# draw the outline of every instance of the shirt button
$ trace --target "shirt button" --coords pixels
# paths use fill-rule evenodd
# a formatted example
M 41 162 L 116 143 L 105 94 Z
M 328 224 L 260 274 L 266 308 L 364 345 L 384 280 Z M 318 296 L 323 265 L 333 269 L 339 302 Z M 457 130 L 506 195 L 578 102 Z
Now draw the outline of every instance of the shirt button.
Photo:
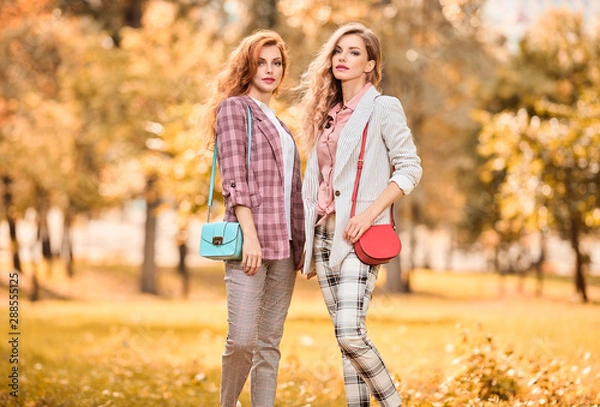
M 341 194 L 339 190 L 336 190 L 335 192 L 335 196 L 340 196 Z
M 237 187 L 235 186 L 237 185 L 233 182 L 229 185 L 233 188 Z

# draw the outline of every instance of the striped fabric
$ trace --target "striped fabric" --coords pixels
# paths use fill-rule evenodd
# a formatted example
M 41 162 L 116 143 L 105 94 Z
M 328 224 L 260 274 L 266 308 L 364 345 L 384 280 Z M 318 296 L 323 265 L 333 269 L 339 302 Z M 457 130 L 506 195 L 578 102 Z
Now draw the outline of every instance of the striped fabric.
M 373 291 L 380 266 L 370 266 L 362 263 L 352 251 L 342 262 L 340 269 L 335 270 L 328 266 L 331 252 L 335 227 L 335 215 L 327 220 L 325 224 L 316 227 L 314 246 L 315 266 L 320 287 L 328 310 L 334 325 L 336 338 L 342 354 L 343 369 L 347 403 L 348 407 L 370 407 L 371 394 L 383 407 L 397 407 L 401 405 L 401 398 L 385 365 L 377 350 L 368 337 L 365 322 Z
M 375 88 L 371 88 L 363 96 L 341 133 L 337 148 L 333 186 L 336 196 L 336 232 L 333 239 L 329 264 L 330 268 L 339 268 L 342 262 L 353 249 L 351 245 L 343 239 L 343 231 L 350 219 L 351 201 L 360 147 L 362 132 L 368 120 L 369 124 L 365 155 L 365 159 L 357 201 L 356 213 L 361 213 L 380 195 L 390 182 L 395 182 L 406 194 L 410 193 L 420 180 L 422 173 L 419 157 L 401 105 L 397 97 L 381 96 Z M 315 226 L 317 218 L 317 205 L 319 182 L 319 171 L 316 150 L 313 150 L 307 161 L 303 186 L 303 196 L 305 213 L 306 243 L 306 251 L 304 273 L 308 273 L 314 268 L 313 243 Z M 376 219 L 375 224 L 389 222 L 389 211 L 385 211 Z M 394 168 L 390 177 L 390 164 Z

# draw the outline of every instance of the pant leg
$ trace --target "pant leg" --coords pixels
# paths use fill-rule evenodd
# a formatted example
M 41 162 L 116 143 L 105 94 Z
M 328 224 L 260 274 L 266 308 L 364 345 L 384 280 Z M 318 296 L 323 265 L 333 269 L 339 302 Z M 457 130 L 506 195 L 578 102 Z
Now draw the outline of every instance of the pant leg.
M 247 276 L 241 269 L 241 261 L 226 261 L 225 266 L 225 278 L 227 295 L 228 317 L 228 332 L 224 352 L 222 356 L 222 371 L 220 395 L 222 407 L 235 407 L 240 394 L 251 370 L 253 357 L 257 342 L 257 329 L 260 311 L 260 305 L 263 293 L 266 276 L 266 270 L 263 266 L 255 276 Z
M 345 366 L 348 375 L 352 376 L 356 372 L 366 384 L 379 405 L 387 407 L 397 407 L 401 405 L 401 399 L 383 360 L 376 348 L 367 336 L 366 323 L 366 318 L 378 272 L 380 266 L 370 266 L 362 263 L 352 251 L 341 264 L 340 279 L 337 292 L 338 297 L 335 322 L 336 336 L 340 347 L 349 362 Z M 357 393 L 352 396 L 358 399 L 361 395 Z
M 379 353 L 367 336 L 365 322 L 379 268 L 366 265 L 359 260 L 353 252 L 345 259 L 339 271 L 331 270 L 328 266 L 330 248 L 335 226 L 335 218 L 328 220 L 326 224 L 316 228 L 314 249 L 316 270 L 323 296 L 334 325 L 336 335 L 342 354 L 347 404 L 353 407 L 370 407 L 370 392 L 381 405 L 397 407 L 401 404 L 401 399 Z
M 315 230 L 314 248 L 315 264 L 319 285 L 329 314 L 335 327 L 336 317 L 339 299 L 338 292 L 341 276 L 339 270 L 332 270 L 328 265 L 330 252 L 335 225 L 335 218 L 331 217 L 324 225 L 318 226 Z M 370 391 L 366 384 L 354 368 L 354 367 L 342 351 L 342 363 L 344 382 L 347 404 L 350 407 L 368 407 L 370 404 Z
M 271 260 L 266 262 L 266 276 L 258 326 L 257 349 L 254 355 L 251 373 L 251 401 L 252 407 L 273 407 L 275 400 L 279 361 L 281 356 L 279 348 L 284 329 L 284 325 L 288 312 L 296 279 L 295 267 L 292 254 L 288 259 L 278 260 Z

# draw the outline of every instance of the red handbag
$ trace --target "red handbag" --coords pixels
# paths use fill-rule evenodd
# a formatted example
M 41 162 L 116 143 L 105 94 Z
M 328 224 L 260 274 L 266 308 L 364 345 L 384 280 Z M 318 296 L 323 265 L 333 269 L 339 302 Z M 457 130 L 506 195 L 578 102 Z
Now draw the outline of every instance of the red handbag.
M 401 242 L 395 228 L 392 206 L 390 209 L 392 224 L 386 224 L 372 225 L 359 239 L 354 245 L 355 252 L 358 258 L 364 263 L 370 265 L 374 265 L 383 264 L 388 262 L 399 254 L 401 250 Z M 355 215 L 356 200 L 360 178 L 364 161 L 364 153 L 366 142 L 368 123 L 363 132 L 362 141 L 352 199 L 351 217 Z

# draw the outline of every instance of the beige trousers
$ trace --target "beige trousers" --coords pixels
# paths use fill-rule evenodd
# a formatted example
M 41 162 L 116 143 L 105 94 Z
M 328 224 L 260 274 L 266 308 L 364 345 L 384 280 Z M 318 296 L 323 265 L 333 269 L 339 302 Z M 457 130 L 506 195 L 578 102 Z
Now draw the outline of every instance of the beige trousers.
M 284 323 L 287 316 L 296 277 L 293 255 L 289 258 L 282 260 L 264 260 L 258 274 L 249 277 L 241 270 L 239 261 L 227 261 L 225 265 L 225 278 L 227 294 L 228 316 L 228 332 L 222 360 L 221 407 L 234 407 L 250 373 L 251 407 L 274 407 L 279 360 L 281 356 L 279 346 L 282 337 Z

